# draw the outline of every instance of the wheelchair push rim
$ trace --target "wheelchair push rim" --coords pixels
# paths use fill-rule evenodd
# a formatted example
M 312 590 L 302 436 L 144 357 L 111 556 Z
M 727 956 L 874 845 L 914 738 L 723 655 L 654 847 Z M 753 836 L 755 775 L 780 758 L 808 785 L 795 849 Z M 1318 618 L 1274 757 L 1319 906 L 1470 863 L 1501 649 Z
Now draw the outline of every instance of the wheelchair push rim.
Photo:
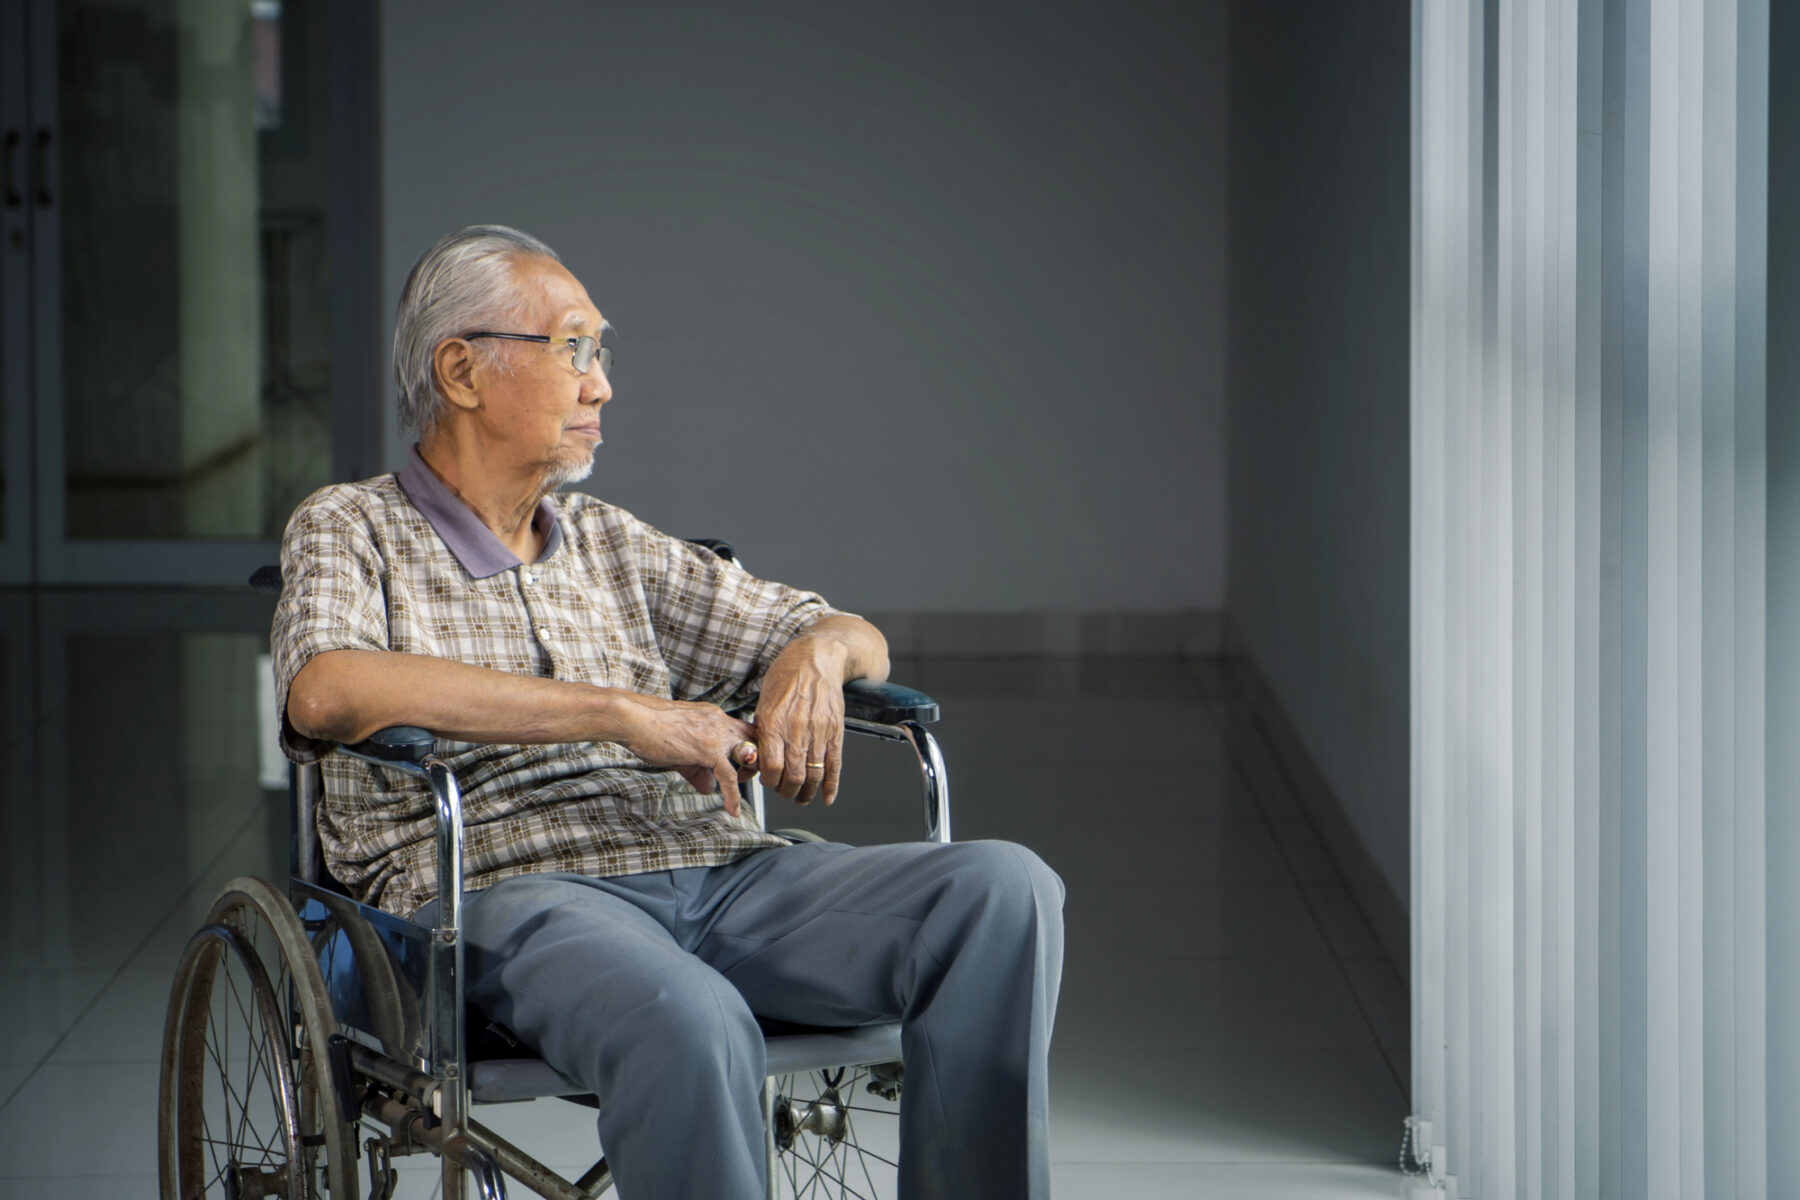
M 325 989 L 305 933 L 286 897 L 258 879 L 238 879 L 227 886 L 188 945 L 178 967 L 165 1028 L 159 1113 L 159 1165 L 163 1200 L 348 1197 L 356 1195 L 354 1129 L 340 1114 L 327 1049 L 334 1026 Z

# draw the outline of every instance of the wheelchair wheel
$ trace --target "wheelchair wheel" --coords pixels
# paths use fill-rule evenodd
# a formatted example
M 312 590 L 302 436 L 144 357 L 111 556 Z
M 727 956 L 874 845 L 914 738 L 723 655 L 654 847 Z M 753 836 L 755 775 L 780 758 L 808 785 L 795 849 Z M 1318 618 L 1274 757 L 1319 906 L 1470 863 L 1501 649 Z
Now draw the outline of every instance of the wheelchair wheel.
M 772 1194 L 793 1200 L 803 1197 L 859 1198 L 865 1200 L 898 1195 L 897 1179 L 900 1071 L 897 1063 L 776 1076 L 772 1121 L 775 1159 L 772 1168 L 776 1184 Z
M 341 1116 L 327 1049 L 335 1026 L 323 982 L 303 928 L 286 898 L 261 880 L 241 878 L 228 885 L 216 900 L 202 929 L 190 940 L 178 967 L 165 1027 L 159 1112 L 159 1167 L 163 1200 L 276 1197 L 286 1200 L 344 1200 L 357 1195 L 354 1130 Z

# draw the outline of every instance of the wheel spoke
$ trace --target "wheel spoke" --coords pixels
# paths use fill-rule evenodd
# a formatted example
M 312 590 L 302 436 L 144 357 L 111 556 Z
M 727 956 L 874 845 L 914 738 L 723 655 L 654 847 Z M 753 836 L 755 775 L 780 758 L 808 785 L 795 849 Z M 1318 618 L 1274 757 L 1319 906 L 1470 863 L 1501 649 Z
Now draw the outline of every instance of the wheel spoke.
M 222 1089 L 221 1102 L 225 1110 L 226 1128 L 230 1130 L 231 1103 L 236 1101 L 240 1114 L 237 1141 L 229 1144 L 241 1144 L 243 1126 L 248 1121 L 249 1111 L 248 1090 L 242 1096 L 232 1085 L 228 1060 L 229 1035 L 232 1023 L 228 1021 L 222 1023 L 223 1032 L 218 1035 L 223 1045 L 226 1057 L 221 1057 L 221 1050 L 213 1046 L 211 1036 L 204 1045 L 218 1070 L 218 1080 Z M 209 1009 L 209 1034 L 221 1027 L 213 1022 L 214 1014 Z M 266 1157 L 268 1150 L 258 1138 L 259 1148 L 263 1149 Z
M 251 1125 L 250 1098 L 255 1095 L 257 1068 L 261 1060 L 260 1055 L 249 1055 L 247 1051 L 246 1076 L 243 1082 L 244 1094 L 244 1101 L 234 1139 L 237 1144 L 242 1145 L 245 1140 L 246 1130 L 259 1146 L 267 1152 Z
M 860 1112 L 869 1113 L 881 1116 L 897 1116 L 896 1110 L 892 1108 L 881 1108 L 865 1105 L 844 1104 L 840 1106 L 847 1112 Z
M 260 1067 L 264 1076 L 269 1082 L 272 1096 L 276 1094 L 280 1084 L 280 1073 L 276 1066 L 270 1062 L 269 1053 L 274 1048 L 272 1032 L 264 1029 L 264 1036 L 257 1040 L 256 1064 Z M 266 1144 L 258 1137 L 259 1144 L 263 1145 L 266 1153 L 271 1153 L 275 1137 L 282 1136 L 278 1129 Z M 277 1100 L 276 1110 L 279 1115 L 280 1104 Z
M 898 1168 L 895 1158 L 861 1143 L 863 1128 L 890 1130 L 899 1117 L 897 1105 L 846 1104 L 842 1098 L 855 1095 L 877 1076 L 863 1067 L 817 1071 L 780 1077 L 774 1082 L 783 1107 L 803 1123 L 816 1118 L 817 1127 L 824 1130 L 841 1121 L 842 1137 L 834 1140 L 825 1133 L 803 1128 L 795 1129 L 788 1149 L 779 1153 L 777 1176 L 790 1200 L 872 1200 L 893 1195 Z M 805 1094 L 796 1096 L 796 1083 Z
M 220 1144 L 214 1139 L 202 1136 L 199 1140 L 207 1146 L 215 1170 L 214 1174 L 203 1187 L 202 1192 L 210 1187 L 212 1182 L 222 1177 L 225 1171 L 225 1165 L 220 1163 L 218 1149 Z M 202 1125 L 202 1134 L 210 1132 L 206 1124 L 204 1109 L 202 1108 L 200 1113 Z M 225 1161 L 229 1163 L 229 1153 Z
M 254 1081 L 254 1060 L 248 1060 L 249 1049 L 246 1045 L 249 1075 L 245 1078 L 243 1097 L 240 1101 L 240 1113 L 233 1139 L 234 1145 L 242 1142 L 244 1130 L 249 1120 L 249 1097 L 252 1093 Z M 254 1036 L 250 1015 L 246 1009 L 238 990 L 236 978 L 227 970 L 228 995 L 243 1021 L 247 1041 Z M 228 1013 L 226 1025 L 228 1035 L 231 1024 Z M 228 1066 L 225 1073 L 229 1073 Z

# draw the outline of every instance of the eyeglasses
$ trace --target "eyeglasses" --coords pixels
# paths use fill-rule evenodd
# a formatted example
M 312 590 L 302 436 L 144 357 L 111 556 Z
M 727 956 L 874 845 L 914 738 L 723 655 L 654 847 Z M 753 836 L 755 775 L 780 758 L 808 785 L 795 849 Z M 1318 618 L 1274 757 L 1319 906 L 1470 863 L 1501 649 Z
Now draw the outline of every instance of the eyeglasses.
M 616 333 L 610 323 L 603 321 L 599 337 L 587 335 L 576 336 L 534 335 L 505 332 L 481 331 L 462 335 L 467 339 L 496 338 L 543 343 L 552 346 L 562 342 L 572 349 L 571 365 L 578 374 L 585 374 L 597 357 L 603 375 L 610 378 L 614 356 L 613 348 L 602 343 Z

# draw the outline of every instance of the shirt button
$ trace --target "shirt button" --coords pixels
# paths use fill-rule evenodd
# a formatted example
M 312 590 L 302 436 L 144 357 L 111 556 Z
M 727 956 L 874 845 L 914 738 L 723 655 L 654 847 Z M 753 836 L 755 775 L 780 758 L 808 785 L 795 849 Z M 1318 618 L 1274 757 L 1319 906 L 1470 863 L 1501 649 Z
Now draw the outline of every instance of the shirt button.
M 528 584 L 535 582 L 535 576 L 528 572 L 523 574 L 523 581 Z
M 539 626 L 536 631 L 539 638 L 546 641 L 550 635 L 549 627 Z

